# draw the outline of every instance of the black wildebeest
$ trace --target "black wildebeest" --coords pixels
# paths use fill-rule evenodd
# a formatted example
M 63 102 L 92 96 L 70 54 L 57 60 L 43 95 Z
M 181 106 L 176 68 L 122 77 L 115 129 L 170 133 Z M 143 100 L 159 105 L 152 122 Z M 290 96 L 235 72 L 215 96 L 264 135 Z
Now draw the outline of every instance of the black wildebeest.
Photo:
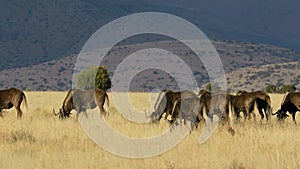
M 190 129 L 192 130 L 194 126 L 198 127 L 198 123 L 199 123 L 201 118 L 199 113 L 200 103 L 199 98 L 195 96 L 196 97 L 181 98 L 177 99 L 174 103 L 171 114 L 171 118 L 170 122 L 171 124 L 175 122 L 178 119 L 183 120 L 183 121 L 185 125 L 187 121 L 190 121 Z
M 218 119 L 222 119 L 222 122 L 229 123 L 229 100 L 230 96 L 227 92 L 223 91 L 213 92 L 213 93 L 203 90 L 202 89 L 199 93 L 200 103 L 200 113 L 203 118 L 204 109 L 205 111 L 206 109 L 206 114 L 211 120 L 212 121 L 213 116 L 216 115 L 220 118 Z M 212 105 L 212 97 L 214 102 Z M 212 112 L 209 111 L 212 110 Z
M 9 109 L 13 107 L 15 107 L 17 111 L 17 118 L 21 118 L 23 113 L 20 107 L 23 100 L 27 109 L 27 104 L 26 97 L 23 91 L 19 89 L 15 88 L 9 88 L 11 89 L 0 90 L 0 114 L 2 114 L 2 109 Z
M 287 92 L 285 96 L 280 108 L 276 113 L 272 114 L 273 115 L 277 115 L 277 119 L 280 121 L 284 120 L 288 115 L 285 113 L 289 112 L 292 116 L 292 118 L 295 124 L 296 124 L 295 115 L 297 111 L 300 111 L 300 92 Z
M 242 111 L 244 113 L 244 117 L 246 120 L 247 116 L 249 120 L 250 118 L 250 113 L 252 113 L 254 109 L 255 102 L 256 104 L 257 102 L 257 107 L 259 111 L 261 117 L 261 121 L 264 117 L 264 115 L 262 110 L 264 110 L 266 115 L 267 121 L 270 117 L 271 107 L 270 108 L 271 102 L 270 98 L 265 92 L 259 91 L 254 92 L 250 92 L 240 91 L 242 92 L 238 92 L 237 95 L 231 95 L 230 101 L 232 109 L 233 114 L 235 115 L 235 119 L 237 119 L 241 116 L 238 114 Z M 255 115 L 253 112 L 253 115 L 253 116 L 255 120 Z
M 168 117 L 168 115 L 171 115 L 172 109 L 175 102 L 177 100 L 180 98 L 191 98 L 196 97 L 196 94 L 190 91 L 186 90 L 180 92 L 176 92 L 169 90 L 162 90 L 159 94 L 158 98 L 154 106 L 155 111 L 151 113 L 149 117 L 151 118 L 152 122 L 157 122 L 162 118 L 164 113 L 167 115 L 164 117 Z
M 247 92 L 245 91 L 239 91 L 238 94 L 239 95 L 246 93 L 248 93 L 254 97 L 255 99 L 256 105 L 257 103 L 257 108 L 261 117 L 261 120 L 263 120 L 264 116 L 266 116 L 267 121 L 269 120 L 271 113 L 271 101 L 270 97 L 266 92 L 262 91 Z M 263 114 L 265 113 L 265 115 Z M 264 110 L 264 113 L 263 112 Z
M 222 124 L 227 126 L 229 131 L 233 136 L 235 132 L 231 125 L 230 126 L 229 111 L 230 101 L 231 95 L 225 91 L 219 91 L 211 93 L 211 92 L 204 90 L 199 91 L 200 106 L 199 110 L 200 116 L 198 117 L 202 117 L 205 121 L 204 116 L 204 110 L 207 117 L 210 118 L 211 122 L 213 122 L 213 115 L 217 115 L 219 119 Z
M 106 92 L 98 88 L 94 88 L 96 89 L 85 90 L 81 90 L 77 89 L 73 90 L 73 89 L 69 90 L 69 91 L 63 102 L 63 104 L 58 113 L 55 113 L 54 109 L 53 108 L 53 112 L 55 116 L 59 116 L 60 119 L 67 118 L 68 118 L 71 113 L 73 109 L 77 112 L 76 114 L 76 118 L 78 118 L 79 113 L 84 112 L 88 109 L 94 109 L 97 105 L 100 110 L 101 115 L 106 115 L 107 113 L 103 107 L 106 99 L 107 105 L 109 108 L 109 101 L 108 96 Z

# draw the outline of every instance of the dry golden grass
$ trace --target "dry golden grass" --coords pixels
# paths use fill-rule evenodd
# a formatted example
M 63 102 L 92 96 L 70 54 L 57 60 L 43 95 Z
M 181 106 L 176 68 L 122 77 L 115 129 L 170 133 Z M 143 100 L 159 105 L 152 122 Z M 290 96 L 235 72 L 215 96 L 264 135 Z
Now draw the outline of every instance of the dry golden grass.
M 290 117 L 282 124 L 278 124 L 274 116 L 269 124 L 261 124 L 257 122 L 248 122 L 244 124 L 235 125 L 236 135 L 232 136 L 221 126 L 205 144 L 198 144 L 200 129 L 194 131 L 190 134 L 180 143 L 169 151 L 153 158 L 135 159 L 120 157 L 107 152 L 94 143 L 83 131 L 78 121 L 73 118 L 62 121 L 52 115 L 52 108 L 59 108 L 67 92 L 26 92 L 29 108 L 21 120 L 17 120 L 15 109 L 8 110 L 0 121 L 0 168 L 23 168 L 27 169 L 38 168 L 70 168 L 74 169 L 91 168 L 223 168 L 228 168 L 232 169 L 239 168 L 300 168 L 299 162 L 300 158 L 300 142 L 299 127 L 293 124 Z M 168 124 L 163 120 L 158 124 L 139 124 L 131 122 L 122 117 L 117 111 L 111 98 L 111 113 L 106 119 L 113 128 L 129 136 L 138 137 L 147 137 L 160 133 L 168 128 Z M 150 106 L 147 93 L 132 93 L 130 96 L 132 103 L 138 110 L 147 110 Z M 271 95 L 273 110 L 277 110 L 283 96 L 281 95 Z

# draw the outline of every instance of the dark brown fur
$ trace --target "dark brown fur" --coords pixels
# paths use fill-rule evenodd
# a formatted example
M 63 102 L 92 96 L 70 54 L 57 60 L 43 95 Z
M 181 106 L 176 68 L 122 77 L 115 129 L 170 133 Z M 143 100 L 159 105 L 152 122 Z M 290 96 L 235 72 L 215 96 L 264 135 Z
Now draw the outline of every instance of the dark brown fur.
M 267 121 L 269 120 L 271 113 L 271 101 L 270 97 L 267 93 L 263 91 L 259 91 L 251 92 L 242 91 L 237 94 L 240 94 L 249 93 L 251 95 L 255 98 L 255 101 L 257 105 L 257 108 L 260 114 L 262 121 L 264 118 L 265 115 L 267 120 Z M 263 112 L 264 109 L 265 114 Z
M 100 89 L 96 88 L 97 89 L 85 90 L 70 90 L 64 100 L 62 107 L 59 112 L 58 114 L 54 113 L 55 115 L 59 115 L 59 118 L 63 119 L 64 118 L 68 118 L 71 113 L 73 109 L 77 112 L 76 117 L 78 117 L 79 113 L 84 112 L 88 109 L 94 109 L 97 105 L 100 110 L 101 115 L 106 115 L 107 113 L 104 109 L 103 107 L 106 99 L 108 107 L 109 105 L 109 101 L 108 96 L 106 92 Z
M 150 115 L 152 122 L 157 122 L 163 117 L 163 113 L 166 113 L 166 117 L 169 115 L 171 115 L 172 109 L 174 105 L 175 101 L 181 98 L 187 98 L 196 97 L 196 94 L 190 91 L 186 90 L 185 90 L 181 92 L 176 92 L 169 90 L 163 90 L 159 95 L 159 96 L 154 106 L 155 111 Z M 162 94 L 163 96 L 162 100 L 158 103 L 157 103 L 159 100 L 161 96 Z
M 250 118 L 250 113 L 254 110 L 254 106 L 255 100 L 256 98 L 252 95 L 249 93 L 245 92 L 240 94 L 235 95 L 231 95 L 231 97 L 230 101 L 233 114 L 235 116 L 235 120 L 238 120 L 240 116 L 240 112 L 243 112 L 244 114 L 244 118 L 249 120 Z
M 190 121 L 191 125 L 190 127 L 191 129 L 195 126 L 197 128 L 201 117 L 200 116 L 199 110 L 200 106 L 200 102 L 198 97 L 191 97 L 187 98 L 180 98 L 176 100 L 172 109 L 171 115 L 172 119 L 171 120 L 171 124 L 175 122 L 176 118 L 177 119 L 183 120 L 184 124 L 188 121 Z
M 204 119 L 204 110 L 206 110 L 206 114 L 209 119 L 210 117 L 211 123 L 215 114 L 219 117 L 221 124 L 222 124 L 228 127 L 228 130 L 233 136 L 235 132 L 234 130 L 231 126 L 230 123 L 229 114 L 229 110 L 231 95 L 225 91 L 220 91 L 212 93 L 204 90 L 199 91 L 200 105 L 199 111 L 200 115 L 199 117 L 200 117 Z
M 0 90 L 0 111 L 2 115 L 2 109 L 9 109 L 13 107 L 15 107 L 17 111 L 17 118 L 22 118 L 22 115 L 23 113 L 20 107 L 23 100 L 27 109 L 27 104 L 26 97 L 23 91 L 19 89 L 15 88 L 9 88 L 11 89 Z
M 213 115 L 218 115 L 219 119 L 222 119 L 222 122 L 228 124 L 229 124 L 229 104 L 230 96 L 227 92 L 223 91 L 222 91 L 211 93 L 207 91 L 207 92 L 202 91 L 202 93 L 200 96 L 200 112 L 202 117 L 203 115 L 204 108 L 206 110 L 206 114 L 212 121 Z M 212 97 L 214 102 L 213 105 L 212 103 L 211 105 Z
M 300 111 L 300 92 L 291 92 L 286 94 L 285 99 L 282 104 L 280 108 L 276 113 L 272 114 L 273 115 L 277 115 L 277 119 L 280 121 L 284 120 L 288 115 L 285 113 L 289 112 L 292 116 L 292 118 L 295 124 L 296 124 L 296 121 L 295 116 L 297 111 Z

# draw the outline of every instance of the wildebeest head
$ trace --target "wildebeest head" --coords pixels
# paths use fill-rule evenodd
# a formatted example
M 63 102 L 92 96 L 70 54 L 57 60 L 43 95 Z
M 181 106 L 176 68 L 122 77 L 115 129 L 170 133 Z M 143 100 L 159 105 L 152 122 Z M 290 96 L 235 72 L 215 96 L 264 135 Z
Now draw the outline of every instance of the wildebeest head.
M 155 123 L 159 122 L 161 118 L 163 118 L 165 110 L 166 112 L 166 107 L 168 103 L 168 99 L 167 98 L 166 93 L 168 93 L 170 92 L 166 90 L 162 90 L 164 91 L 160 92 L 158 97 L 154 105 L 154 110 L 153 112 L 149 114 L 145 112 L 147 118 L 150 118 L 151 122 L 154 123 Z
M 54 115 L 59 117 L 59 119 L 61 119 L 68 118 L 71 113 L 71 110 L 74 109 L 73 100 L 73 93 L 72 89 L 68 91 L 67 95 L 64 100 L 63 103 L 62 107 L 60 108 L 58 113 L 57 114 L 53 108 L 53 111 Z
M 61 119 L 68 118 L 71 113 L 66 111 L 65 112 L 63 108 L 60 108 L 58 113 L 57 114 L 53 108 L 53 111 L 54 115 L 59 117 L 59 119 Z
M 272 113 L 272 115 L 277 115 L 277 117 L 278 121 L 282 121 L 289 116 L 286 114 L 287 113 L 282 110 L 280 108 L 276 113 Z
M 204 94 L 210 94 L 212 93 L 206 90 L 203 90 L 203 89 L 199 91 L 198 96 L 200 96 Z

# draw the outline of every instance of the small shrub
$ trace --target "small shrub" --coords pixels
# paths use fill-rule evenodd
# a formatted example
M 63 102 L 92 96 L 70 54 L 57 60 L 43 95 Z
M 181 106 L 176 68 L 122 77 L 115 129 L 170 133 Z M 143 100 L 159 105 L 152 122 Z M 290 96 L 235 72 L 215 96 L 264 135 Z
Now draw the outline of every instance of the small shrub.
M 99 88 L 103 90 L 107 90 L 107 89 L 111 88 L 111 81 L 109 77 L 109 75 L 106 68 L 102 66 L 98 67 L 91 67 L 88 69 L 84 70 L 77 75 L 77 79 L 76 83 L 78 88 L 87 90 L 88 89 Z
M 240 163 L 235 160 L 234 160 L 229 167 L 231 169 L 245 169 L 245 168 L 242 163 Z
M 19 141 L 25 142 L 29 142 L 31 144 L 35 142 L 36 140 L 36 139 L 33 135 L 32 133 L 21 130 L 17 130 L 19 131 L 11 132 L 10 138 L 9 136 L 9 140 L 11 143 L 15 143 Z
M 216 84 L 212 84 L 210 83 L 208 84 L 207 84 L 206 88 L 208 91 L 212 91 L 215 92 L 220 90 L 222 88 Z
M 281 93 L 292 92 L 294 92 L 296 89 L 297 88 L 293 85 L 283 85 L 280 90 Z
M 266 88 L 266 92 L 269 93 L 277 93 L 278 91 L 277 87 L 274 85 L 268 85 Z

